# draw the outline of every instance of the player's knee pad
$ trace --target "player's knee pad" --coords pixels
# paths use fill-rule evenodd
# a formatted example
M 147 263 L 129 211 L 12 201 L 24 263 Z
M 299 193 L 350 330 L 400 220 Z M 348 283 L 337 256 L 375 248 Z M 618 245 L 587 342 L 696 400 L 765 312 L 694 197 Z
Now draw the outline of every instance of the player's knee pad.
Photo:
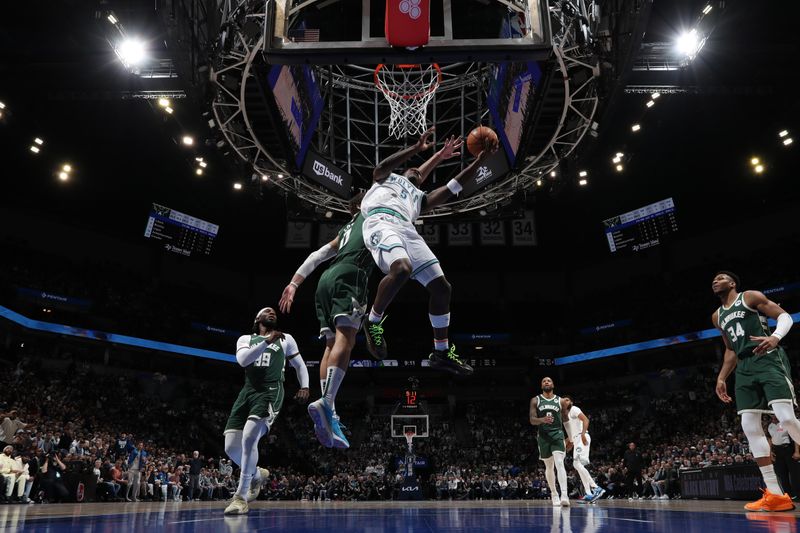
M 433 328 L 437 328 L 437 329 L 449 327 L 450 321 L 450 313 L 445 313 L 447 314 L 437 315 L 429 314 L 430 322 Z
M 748 441 L 753 456 L 757 458 L 762 457 L 769 457 L 770 453 L 770 448 L 769 443 L 765 435 L 761 422 L 761 412 L 746 412 L 742 413 L 741 422 L 742 428 Z

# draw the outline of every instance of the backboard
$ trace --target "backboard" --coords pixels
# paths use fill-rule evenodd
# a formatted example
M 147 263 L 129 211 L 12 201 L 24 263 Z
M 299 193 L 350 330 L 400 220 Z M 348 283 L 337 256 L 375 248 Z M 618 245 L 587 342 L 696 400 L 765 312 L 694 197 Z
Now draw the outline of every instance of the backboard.
M 413 429 L 415 433 L 413 438 L 426 438 L 430 435 L 428 433 L 429 425 L 428 427 L 429 420 L 428 415 L 391 415 L 391 434 L 393 438 L 405 438 L 405 434 L 408 429 Z
M 519 59 L 534 60 L 546 58 L 552 51 L 546 0 L 430 0 L 430 38 L 427 45 L 413 50 L 388 45 L 384 31 L 387 0 L 276 0 L 269 14 L 272 33 L 265 43 L 265 51 L 271 63 L 342 64 L 413 63 L 443 63 L 461 61 L 502 61 Z

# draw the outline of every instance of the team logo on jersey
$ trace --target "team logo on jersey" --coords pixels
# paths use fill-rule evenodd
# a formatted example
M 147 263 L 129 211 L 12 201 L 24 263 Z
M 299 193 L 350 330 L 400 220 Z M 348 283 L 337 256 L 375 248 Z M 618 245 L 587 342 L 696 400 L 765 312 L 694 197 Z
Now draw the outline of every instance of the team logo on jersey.
M 481 166 L 478 170 L 476 176 L 476 184 L 479 184 L 493 176 L 492 170 L 487 166 Z
M 382 231 L 375 231 L 370 237 L 370 244 L 373 246 L 377 246 L 380 242 L 382 238 Z
M 734 306 L 740 306 L 742 302 L 741 300 L 737 300 L 734 304 Z
M 413 20 L 418 19 L 421 15 L 422 11 L 420 7 L 421 0 L 402 0 L 399 5 L 399 9 L 401 13 L 406 14 Z

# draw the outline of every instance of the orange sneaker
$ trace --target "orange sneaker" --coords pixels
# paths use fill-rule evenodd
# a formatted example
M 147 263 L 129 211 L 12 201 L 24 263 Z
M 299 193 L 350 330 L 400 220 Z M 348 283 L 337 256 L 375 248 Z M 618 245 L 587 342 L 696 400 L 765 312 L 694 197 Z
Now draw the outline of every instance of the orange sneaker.
M 745 505 L 745 509 L 751 511 L 765 511 L 770 512 L 789 511 L 795 508 L 790 496 L 787 494 L 782 494 L 780 495 L 771 493 L 768 489 L 764 489 L 762 498 L 757 501 Z
M 751 502 L 745 505 L 744 508 L 749 511 L 761 511 L 766 499 L 767 493 L 767 489 L 760 489 L 762 493 L 762 497 L 757 501 Z

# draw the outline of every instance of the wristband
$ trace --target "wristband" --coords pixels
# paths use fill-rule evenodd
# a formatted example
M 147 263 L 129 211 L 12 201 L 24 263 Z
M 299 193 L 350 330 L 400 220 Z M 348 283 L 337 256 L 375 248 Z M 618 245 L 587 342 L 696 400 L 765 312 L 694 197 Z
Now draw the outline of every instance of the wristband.
M 446 185 L 452 194 L 459 194 L 463 189 L 462 185 L 455 179 L 451 179 Z
M 298 289 L 299 288 L 299 284 L 293 281 L 291 281 L 288 283 L 296 288 L 294 289 Z

